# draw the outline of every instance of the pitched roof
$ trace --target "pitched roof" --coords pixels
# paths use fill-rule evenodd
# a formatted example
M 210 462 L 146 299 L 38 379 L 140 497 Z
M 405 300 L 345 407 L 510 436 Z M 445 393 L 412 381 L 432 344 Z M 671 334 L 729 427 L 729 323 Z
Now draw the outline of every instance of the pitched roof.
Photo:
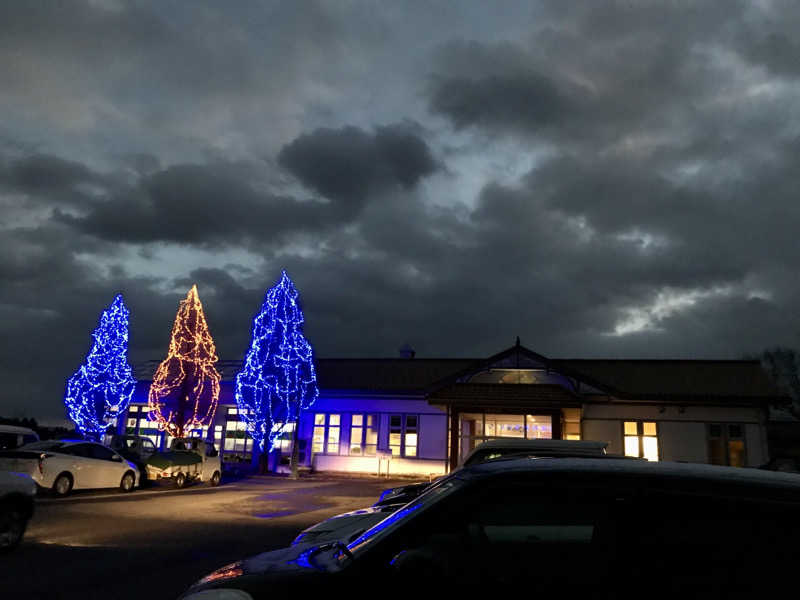
M 634 397 L 643 399 L 679 396 L 683 397 L 774 398 L 783 396 L 761 366 L 760 362 L 755 360 L 616 360 L 561 359 L 549 361 L 553 368 L 572 375 L 589 383 L 594 381 L 624 397 Z
M 544 361 L 547 368 L 574 378 L 620 398 L 652 399 L 683 398 L 734 398 L 751 399 L 784 398 L 784 394 L 777 389 L 757 360 L 669 360 L 547 359 L 522 347 L 514 347 L 515 352 L 527 353 Z M 315 360 L 319 386 L 323 391 L 358 390 L 394 393 L 408 392 L 421 394 L 434 393 L 455 383 L 459 376 L 486 368 L 492 364 L 491 359 L 430 359 L 418 358 L 352 359 L 320 358 Z M 241 367 L 241 361 L 218 361 L 217 366 L 224 381 L 232 381 Z M 160 361 L 149 361 L 135 366 L 135 377 L 143 382 L 151 379 Z M 489 385 L 494 388 L 517 387 L 521 390 L 527 386 L 523 384 Z M 508 360 L 509 350 L 494 356 Z M 518 394 L 522 392 L 495 391 L 491 394 Z M 462 388 L 466 395 L 478 388 Z
M 356 359 L 318 358 L 315 362 L 318 384 L 321 389 L 330 390 L 361 390 L 399 392 L 405 391 L 421 393 L 434 383 L 477 362 L 477 359 L 434 359 L 378 358 Z M 226 360 L 217 362 L 216 366 L 221 375 L 223 381 L 233 381 L 243 362 Z M 148 361 L 135 366 L 134 375 L 139 380 L 151 380 L 160 361 Z

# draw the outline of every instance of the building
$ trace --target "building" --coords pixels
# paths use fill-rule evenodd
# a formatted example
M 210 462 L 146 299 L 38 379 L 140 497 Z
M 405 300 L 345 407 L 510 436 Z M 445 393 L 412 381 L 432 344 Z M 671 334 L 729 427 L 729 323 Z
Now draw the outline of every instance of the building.
M 758 467 L 769 460 L 766 429 L 769 405 L 785 400 L 756 360 L 628 360 L 550 359 L 517 344 L 495 356 L 479 359 L 422 359 L 409 357 L 393 359 L 320 359 L 316 360 L 320 397 L 312 407 L 301 415 L 299 437 L 300 462 L 317 470 L 374 473 L 388 468 L 392 474 L 438 475 L 451 470 L 478 442 L 499 437 L 573 439 L 608 441 L 608 451 L 651 459 Z M 222 376 L 220 399 L 215 421 L 205 434 L 214 438 L 227 462 L 251 462 L 252 442 L 238 418 L 232 382 L 241 365 L 237 360 L 217 363 Z M 137 366 L 138 386 L 124 423 L 128 433 L 151 436 L 157 444 L 166 442 L 147 417 L 147 393 L 157 360 Z M 285 465 L 291 450 L 291 432 L 280 443 Z

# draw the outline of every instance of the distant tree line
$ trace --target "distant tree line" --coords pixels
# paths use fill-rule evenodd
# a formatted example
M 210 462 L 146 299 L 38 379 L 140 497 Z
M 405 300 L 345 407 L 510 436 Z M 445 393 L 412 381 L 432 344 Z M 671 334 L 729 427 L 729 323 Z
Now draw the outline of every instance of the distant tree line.
M 800 420 L 800 352 L 791 348 L 778 346 L 764 351 L 758 355 L 747 355 L 746 358 L 760 360 L 764 368 L 771 377 L 780 390 L 787 394 L 788 398 L 785 404 L 775 407 L 787 410 L 795 418 Z

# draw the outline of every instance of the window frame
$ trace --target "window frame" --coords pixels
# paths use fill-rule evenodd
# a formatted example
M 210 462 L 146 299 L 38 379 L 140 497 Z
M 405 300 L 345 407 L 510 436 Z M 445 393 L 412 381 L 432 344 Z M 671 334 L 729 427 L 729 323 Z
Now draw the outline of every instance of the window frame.
M 660 433 L 661 429 L 657 420 L 649 419 L 623 419 L 621 423 L 622 435 L 622 455 L 627 456 L 648 460 L 650 462 L 660 462 L 663 460 L 660 439 Z M 656 449 L 657 455 L 654 461 L 647 459 L 644 450 L 644 438 L 654 438 L 656 441 Z M 638 441 L 638 455 L 634 455 L 628 454 L 625 442 L 628 437 L 636 437 Z M 636 436 L 631 435 L 626 433 L 625 426 L 628 423 L 635 423 L 637 428 L 637 432 Z M 655 435 L 645 435 L 644 428 L 645 423 L 652 423 L 656 429 Z
M 379 414 L 368 412 L 356 412 L 350 414 L 350 435 L 348 443 L 348 456 L 367 457 L 373 457 L 377 455 L 379 443 Z M 367 444 L 367 435 L 368 431 L 374 431 L 375 435 L 375 440 L 374 444 Z M 353 433 L 354 429 L 361 429 L 360 438 L 357 444 L 354 444 Z M 354 425 L 354 417 L 361 417 L 361 425 Z M 374 446 L 374 451 L 371 453 L 366 453 L 367 446 Z M 353 453 L 353 449 L 354 445 L 360 449 L 360 453 Z M 373 421 L 371 428 L 368 424 L 371 417 Z
M 392 457 L 415 459 L 419 458 L 421 420 L 419 413 L 389 413 L 388 430 L 388 435 L 387 440 L 390 453 L 393 446 L 398 446 L 391 443 L 391 435 L 398 432 L 393 432 L 392 417 L 401 417 L 399 436 L 400 435 L 399 453 Z M 414 455 L 408 456 L 406 450 L 406 438 L 409 433 L 417 435 Z M 416 419 L 416 425 L 410 433 L 408 430 L 408 423 L 407 419 L 409 416 Z
M 705 424 L 706 438 L 706 456 L 707 464 L 712 464 L 716 465 L 720 464 L 711 462 L 712 457 L 711 446 L 712 440 L 721 440 L 723 445 L 724 455 L 724 462 L 718 466 L 739 466 L 740 468 L 747 467 L 748 461 L 748 449 L 745 423 L 735 422 L 710 422 Z M 742 465 L 731 465 L 730 456 L 730 444 L 732 440 L 742 440 Z M 742 436 L 731 438 L 730 433 L 730 426 L 736 426 L 740 428 Z M 721 436 L 711 436 L 711 430 L 712 426 L 720 426 Z
M 342 437 L 343 421 L 341 412 L 332 413 L 314 412 L 313 416 L 311 446 L 311 450 L 314 455 L 321 455 L 340 456 L 342 451 L 343 442 Z M 336 452 L 329 451 L 329 437 L 331 428 L 338 429 L 337 446 Z M 315 442 L 316 430 L 321 427 L 323 431 L 322 446 L 322 450 L 318 452 L 315 448 Z M 339 420 L 337 424 L 333 425 L 330 424 L 330 416 L 338 416 Z M 324 423 L 318 425 L 317 418 L 320 415 L 324 417 Z M 349 457 L 349 444 L 347 447 Z

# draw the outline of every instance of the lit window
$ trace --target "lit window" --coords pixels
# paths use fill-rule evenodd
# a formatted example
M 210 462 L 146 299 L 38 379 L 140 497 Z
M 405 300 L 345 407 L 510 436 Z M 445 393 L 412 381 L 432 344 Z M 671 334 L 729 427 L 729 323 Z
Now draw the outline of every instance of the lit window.
M 283 455 L 291 454 L 292 450 L 293 438 L 295 426 L 294 421 L 284 426 L 282 422 L 273 423 L 272 430 L 273 433 L 280 432 L 276 440 L 275 448 L 279 449 Z M 250 439 L 248 436 L 248 444 L 250 443 Z
M 409 415 L 406 418 L 406 422 L 404 442 L 405 449 L 404 451 L 404 455 L 410 457 L 417 457 L 418 425 L 418 417 Z
M 339 454 L 339 447 L 341 416 L 338 414 L 329 414 L 320 413 L 315 414 L 314 427 L 312 442 L 312 451 L 315 453 Z
M 364 447 L 364 454 L 368 456 L 375 456 L 377 451 L 378 429 L 378 420 L 376 415 L 366 415 L 366 425 Z
M 389 425 L 389 446 L 393 456 L 417 457 L 418 444 L 418 416 L 414 415 L 391 415 Z
M 402 415 L 390 415 L 390 425 L 389 444 L 392 456 L 401 456 L 402 430 Z
M 624 451 L 626 456 L 637 457 L 642 457 L 650 461 L 659 461 L 657 429 L 657 424 L 653 422 L 626 421 L 624 424 Z
M 350 455 L 363 455 L 363 435 L 364 427 L 363 429 L 364 420 L 363 415 L 355 414 L 351 416 L 350 445 Z
M 745 443 L 743 427 L 739 424 L 708 424 L 708 433 L 709 463 L 719 465 L 737 466 L 741 467 L 745 466 Z
M 315 414 L 314 426 L 312 444 L 312 451 L 315 453 L 320 453 L 324 452 L 325 426 L 325 414 Z
M 329 420 L 328 424 L 327 443 L 326 452 L 329 454 L 339 454 L 340 424 L 340 415 L 336 414 L 328 415 Z

